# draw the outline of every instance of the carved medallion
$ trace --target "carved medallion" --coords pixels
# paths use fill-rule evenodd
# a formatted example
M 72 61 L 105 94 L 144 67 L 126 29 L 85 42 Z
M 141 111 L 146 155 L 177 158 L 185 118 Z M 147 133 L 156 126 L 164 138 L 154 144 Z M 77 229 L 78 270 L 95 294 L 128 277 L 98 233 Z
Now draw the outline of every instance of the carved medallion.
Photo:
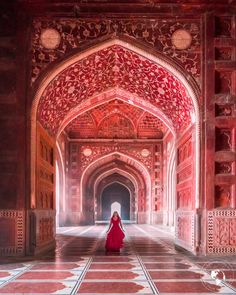
M 60 43 L 61 39 L 61 37 L 58 31 L 54 29 L 50 28 L 49 28 L 42 31 L 40 37 L 40 41 L 43 47 L 47 49 L 54 49 L 58 47 Z
M 148 157 L 150 155 L 150 151 L 148 149 L 144 149 L 141 151 L 141 155 L 144 157 Z
M 92 152 L 93 151 L 89 148 L 85 148 L 82 152 L 83 152 L 84 156 L 88 157 L 91 156 Z
M 189 45 L 190 47 L 192 41 L 192 37 L 190 33 L 186 30 L 181 29 L 177 29 L 172 35 L 171 39 L 172 43 L 177 49 L 182 50 L 189 48 Z

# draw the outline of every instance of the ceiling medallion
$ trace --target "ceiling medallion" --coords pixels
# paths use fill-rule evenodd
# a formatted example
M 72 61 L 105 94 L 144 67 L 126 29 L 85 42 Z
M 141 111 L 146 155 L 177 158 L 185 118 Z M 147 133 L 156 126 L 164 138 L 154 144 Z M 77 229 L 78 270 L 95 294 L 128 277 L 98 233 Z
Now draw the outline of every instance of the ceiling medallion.
M 148 149 L 144 149 L 141 151 L 141 155 L 144 157 L 148 157 L 150 155 L 150 151 Z
M 92 152 L 93 151 L 89 148 L 85 148 L 82 152 L 84 155 L 84 156 L 88 157 L 91 156 Z
M 192 41 L 192 37 L 189 31 L 182 29 L 177 29 L 172 35 L 171 39 L 172 43 L 177 49 L 182 50 L 186 49 L 190 47 Z
M 48 28 L 44 30 L 41 32 L 40 38 L 40 41 L 43 47 L 47 49 L 55 49 L 59 46 L 61 39 L 61 37 L 58 31 L 54 29 L 50 28 Z

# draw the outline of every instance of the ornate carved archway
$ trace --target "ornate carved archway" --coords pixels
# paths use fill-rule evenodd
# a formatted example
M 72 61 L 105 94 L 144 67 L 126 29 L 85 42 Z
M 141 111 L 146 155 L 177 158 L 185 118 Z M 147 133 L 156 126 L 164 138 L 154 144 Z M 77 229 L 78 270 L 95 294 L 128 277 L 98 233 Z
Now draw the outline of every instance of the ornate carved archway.
M 105 188 L 106 187 L 112 183 L 116 182 L 120 183 L 125 186 L 126 186 L 130 193 L 130 219 L 131 221 L 136 223 L 138 218 L 137 219 L 138 205 L 138 199 L 137 201 L 139 188 L 141 189 L 145 185 L 140 183 L 139 179 L 134 175 L 134 176 L 129 172 L 127 170 L 123 170 L 117 167 L 106 171 L 98 176 L 95 181 L 94 186 L 95 213 L 95 221 L 97 220 L 101 220 L 101 196 L 102 192 Z
M 180 135 L 188 127 L 192 135 L 193 146 L 192 151 L 194 178 L 193 184 L 195 188 L 193 195 L 194 205 L 187 217 L 182 210 L 178 218 L 178 226 L 188 223 L 188 229 L 191 229 L 191 234 L 194 238 L 196 225 L 195 220 L 196 211 L 199 207 L 199 187 L 200 159 L 199 154 L 200 140 L 199 131 L 200 113 L 197 99 L 198 91 L 193 79 L 188 75 L 177 65 L 167 58 L 156 52 L 149 53 L 138 45 L 125 42 L 119 39 L 112 39 L 70 57 L 59 64 L 41 80 L 40 86 L 37 88 L 32 106 L 31 125 L 31 208 L 36 208 L 36 182 L 35 171 L 37 167 L 36 160 L 36 134 L 40 134 L 39 130 L 43 129 L 45 133 L 50 134 L 52 140 L 56 140 L 64 128 L 77 116 L 86 112 L 91 109 L 115 98 L 142 109 L 154 115 L 163 121 L 170 129 L 175 139 L 178 139 L 178 145 L 185 145 L 185 138 Z M 135 166 L 140 173 L 146 175 L 145 166 L 136 165 L 138 161 L 134 160 Z M 147 191 L 149 202 L 149 211 L 152 206 L 150 193 L 148 191 L 151 187 L 151 180 L 147 186 Z M 181 246 L 188 248 L 192 251 L 195 247 L 190 240 L 191 246 L 184 242 Z M 184 238 L 183 230 L 177 233 L 180 241 Z M 151 222 L 151 216 L 142 217 L 145 222 Z M 136 82 L 131 78 L 134 74 L 136 78 Z M 80 193 L 83 195 L 83 184 Z M 93 68 L 94 73 L 88 70 Z M 121 156 L 129 158 L 126 154 Z M 105 163 L 99 161 L 99 165 Z M 181 148 L 179 153 L 183 154 Z M 81 181 L 83 183 L 84 173 Z M 91 62 L 94 66 L 90 67 Z
M 84 213 L 83 217 L 84 223 L 93 223 L 95 217 L 91 212 L 91 209 L 94 213 L 95 201 L 95 193 L 97 190 L 97 183 L 101 182 L 103 178 L 115 173 L 113 171 L 119 171 L 129 179 L 137 188 L 137 206 L 135 203 L 134 205 L 137 209 L 137 216 L 136 218 L 139 223 L 143 223 L 150 222 L 151 192 L 151 180 L 150 175 L 148 171 L 144 165 L 140 162 L 133 158 L 124 154 L 118 152 L 114 152 L 102 157 L 101 157 L 94 161 L 85 169 L 81 178 L 81 182 L 80 189 L 82 199 L 81 200 L 81 207 Z M 90 211 L 89 215 L 86 213 Z
M 37 88 L 33 102 L 31 116 L 31 169 L 31 202 L 35 204 L 35 149 L 36 127 L 37 118 L 40 119 L 42 125 L 52 134 L 57 135 L 78 113 L 79 108 L 83 109 L 83 112 L 91 108 L 94 103 L 100 104 L 100 94 L 108 92 L 113 88 L 116 93 L 127 92 L 132 94 L 131 99 L 125 96 L 129 103 L 134 104 L 154 113 L 164 121 L 168 126 L 172 130 L 180 128 L 181 122 L 190 123 L 193 116 L 195 121 L 195 128 L 194 132 L 195 148 L 196 175 L 195 179 L 196 193 L 195 200 L 197 209 L 199 206 L 199 149 L 200 144 L 199 133 L 199 122 L 200 116 L 198 102 L 197 98 L 198 94 L 198 89 L 193 79 L 180 68 L 176 63 L 156 52 L 151 54 L 144 50 L 137 44 L 133 45 L 118 39 L 112 39 L 70 57 L 59 64 L 50 72 L 42 80 L 39 87 Z M 66 80 L 66 75 L 71 69 L 77 72 L 76 67 L 86 67 L 87 62 L 94 58 L 98 64 L 98 72 L 99 70 L 99 60 L 110 54 L 113 56 L 114 63 L 109 66 L 113 71 L 105 73 L 110 77 L 115 75 L 116 78 L 108 83 L 103 89 L 91 91 L 84 96 L 84 100 L 81 96 L 79 101 L 74 101 L 73 105 L 58 104 L 57 116 L 54 109 L 49 110 L 53 100 L 57 98 L 58 93 L 53 93 L 60 85 L 60 78 Z M 164 85 L 167 81 L 163 81 L 163 85 L 161 88 L 159 82 L 152 90 L 152 96 L 150 92 L 145 94 L 148 84 L 143 84 L 145 80 L 140 76 L 143 85 L 143 90 L 132 88 L 131 80 L 124 89 L 124 82 L 119 77 L 126 77 L 119 66 L 119 50 L 121 55 L 139 59 L 139 64 L 145 66 L 154 67 L 153 77 L 155 77 L 154 72 L 162 71 L 164 76 L 169 77 L 173 84 L 174 88 L 178 89 L 175 93 L 169 94 L 170 100 L 166 101 L 166 91 Z M 66 83 L 67 87 L 63 87 L 63 93 L 60 94 L 60 100 L 66 95 L 72 97 L 76 87 Z M 173 111 L 177 105 L 187 102 L 188 107 L 187 116 L 180 116 L 186 107 L 183 107 L 176 117 Z M 170 98 L 178 95 L 179 92 L 184 99 L 177 100 Z M 78 79 L 79 83 L 85 83 L 90 86 L 90 81 L 82 79 Z M 169 108 L 165 109 L 166 105 L 172 105 L 173 109 Z M 145 72 L 145 68 L 141 66 L 140 70 Z M 93 75 L 86 73 L 87 76 L 93 77 Z M 124 65 L 128 61 L 122 61 Z M 96 84 L 101 84 L 98 80 Z M 162 98 L 156 100 L 155 97 Z

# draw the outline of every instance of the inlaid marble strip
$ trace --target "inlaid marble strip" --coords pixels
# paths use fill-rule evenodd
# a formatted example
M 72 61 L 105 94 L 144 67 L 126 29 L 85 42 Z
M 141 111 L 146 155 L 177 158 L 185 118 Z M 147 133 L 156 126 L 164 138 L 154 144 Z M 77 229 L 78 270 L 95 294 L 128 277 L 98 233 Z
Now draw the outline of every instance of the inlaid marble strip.
M 81 274 L 77 282 L 72 290 L 71 295 L 73 294 L 77 294 L 77 292 L 80 287 L 87 272 L 90 267 L 93 260 L 93 256 L 91 257 L 90 257 Z M 94 254 L 99 247 L 101 243 L 101 238 L 105 235 L 106 229 L 105 227 L 101 232 L 95 244 L 94 249 Z M 93 226 L 94 229 L 96 229 L 96 226 Z
M 153 291 L 153 294 L 159 294 L 159 293 L 149 274 L 146 269 L 146 268 L 142 262 L 142 260 L 141 260 L 139 255 L 136 251 L 136 249 L 133 244 L 132 239 L 128 236 L 130 235 L 126 234 L 127 238 L 127 240 L 128 240 L 131 247 L 133 253 L 136 257 L 146 278 L 150 286 L 152 291 Z

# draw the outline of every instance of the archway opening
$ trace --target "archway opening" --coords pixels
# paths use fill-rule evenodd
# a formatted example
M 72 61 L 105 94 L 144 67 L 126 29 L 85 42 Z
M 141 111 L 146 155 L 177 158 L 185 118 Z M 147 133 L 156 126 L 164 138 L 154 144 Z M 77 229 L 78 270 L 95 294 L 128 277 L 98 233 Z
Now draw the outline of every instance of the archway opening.
M 121 214 L 121 204 L 118 202 L 113 202 L 111 205 L 111 217 L 115 211 L 116 212 L 119 214 L 119 216 L 123 216 Z
M 130 220 L 130 212 L 131 206 L 130 201 L 131 199 L 129 190 L 123 185 L 117 182 L 113 183 L 108 186 L 103 190 L 101 198 L 102 202 L 102 216 L 103 220 L 109 220 L 111 216 L 114 211 L 118 211 L 119 215 L 120 215 L 122 220 L 126 221 Z
M 48 199 L 44 214 L 54 223 L 55 208 L 59 210 L 60 225 L 94 224 L 99 214 L 99 200 L 95 197 L 102 175 L 108 174 L 115 169 L 127 174 L 135 188 L 135 198 L 130 197 L 132 209 L 128 218 L 141 223 L 163 223 L 170 226 L 176 225 L 176 243 L 193 252 L 196 247 L 194 239 L 196 226 L 195 217 L 199 204 L 199 110 L 194 88 L 185 77 L 180 68 L 158 55 L 148 53 L 138 47 L 119 40 L 111 40 L 70 58 L 58 65 L 47 78 L 43 80 L 36 94 L 32 112 L 32 179 L 31 209 L 41 210 L 38 196 L 43 189 Z M 65 192 L 60 206 L 55 207 L 55 193 L 53 180 L 55 176 L 55 148 L 56 144 L 62 163 L 57 167 L 67 175 L 63 185 Z M 37 178 L 43 174 L 50 182 L 50 186 Z M 42 159 L 37 145 L 42 145 Z M 183 233 L 190 232 L 187 236 Z

